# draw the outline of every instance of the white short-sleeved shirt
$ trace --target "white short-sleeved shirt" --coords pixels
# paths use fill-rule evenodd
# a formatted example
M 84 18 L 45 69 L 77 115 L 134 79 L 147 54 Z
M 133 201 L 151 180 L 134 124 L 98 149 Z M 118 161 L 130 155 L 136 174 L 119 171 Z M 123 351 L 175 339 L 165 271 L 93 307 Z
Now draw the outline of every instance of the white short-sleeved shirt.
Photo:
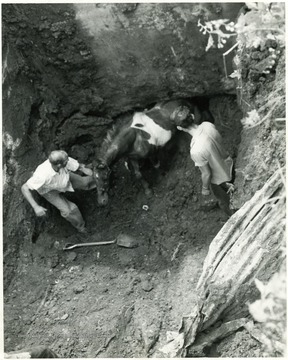
M 49 160 L 48 159 L 37 167 L 31 178 L 27 181 L 27 185 L 30 190 L 35 190 L 41 195 L 53 190 L 61 192 L 71 191 L 74 192 L 70 179 L 69 172 L 72 171 L 76 171 L 79 167 L 79 162 L 74 159 L 69 157 L 66 167 L 60 169 L 58 173 L 54 170 Z
M 212 175 L 211 179 L 211 183 L 219 185 L 224 182 L 231 181 L 232 175 L 232 171 L 233 161 L 227 152 L 224 148 L 222 142 L 222 138 L 220 134 L 212 123 L 207 122 L 203 122 L 197 129 L 193 135 L 190 147 L 190 155 L 196 166 L 200 167 L 209 164 L 211 171 Z

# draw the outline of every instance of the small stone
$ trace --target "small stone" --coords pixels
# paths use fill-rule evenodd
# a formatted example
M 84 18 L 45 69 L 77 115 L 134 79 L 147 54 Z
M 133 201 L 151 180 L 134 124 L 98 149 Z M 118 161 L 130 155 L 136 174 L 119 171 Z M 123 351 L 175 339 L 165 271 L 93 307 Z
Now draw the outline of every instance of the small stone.
M 130 289 L 129 287 L 125 294 L 128 295 L 132 294 L 134 291 L 134 289 L 131 285 Z
M 59 263 L 59 257 L 56 253 L 50 260 L 50 264 L 51 268 L 55 268 Z
M 68 314 L 64 314 L 61 318 L 61 320 L 65 320 L 70 316 Z
M 90 54 L 90 51 L 86 51 L 88 50 L 84 51 L 80 51 L 80 53 L 82 56 L 86 56 Z
M 144 291 L 149 292 L 154 288 L 150 281 L 146 280 L 144 280 L 141 284 L 141 286 Z
M 77 253 L 75 252 L 69 252 L 67 257 L 67 261 L 70 262 L 74 261 L 77 257 Z
M 77 286 L 79 287 L 75 287 L 73 288 L 73 292 L 76 294 L 78 294 L 84 291 L 84 287 L 82 286 Z
M 54 243 L 54 247 L 57 249 L 61 248 L 60 247 L 60 242 L 59 241 L 55 241 Z

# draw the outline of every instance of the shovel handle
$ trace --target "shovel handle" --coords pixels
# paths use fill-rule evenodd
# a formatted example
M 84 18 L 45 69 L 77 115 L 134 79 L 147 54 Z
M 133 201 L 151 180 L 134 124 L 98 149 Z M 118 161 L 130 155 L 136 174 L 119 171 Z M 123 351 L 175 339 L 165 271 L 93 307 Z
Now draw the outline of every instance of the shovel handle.
M 66 244 L 63 250 L 70 250 L 76 248 L 83 247 L 96 246 L 103 245 L 107 245 L 116 243 L 116 240 L 112 240 L 112 241 L 92 242 L 88 243 L 70 244 Z

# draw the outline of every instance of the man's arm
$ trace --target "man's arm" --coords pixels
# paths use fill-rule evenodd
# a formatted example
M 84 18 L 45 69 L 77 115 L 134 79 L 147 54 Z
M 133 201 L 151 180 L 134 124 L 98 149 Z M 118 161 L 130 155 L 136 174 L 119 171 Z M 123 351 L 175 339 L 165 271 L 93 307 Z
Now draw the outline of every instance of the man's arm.
M 68 170 L 74 172 L 79 171 L 86 175 L 91 176 L 93 175 L 93 173 L 92 169 L 88 168 L 90 167 L 85 165 L 81 163 L 79 163 L 76 159 L 69 157 L 68 156 L 68 161 L 66 167 Z
M 210 183 L 212 174 L 211 171 L 209 164 L 207 164 L 198 168 L 201 170 L 202 188 L 202 195 L 210 195 Z
M 36 215 L 37 216 L 41 217 L 46 215 L 47 209 L 39 205 L 38 204 L 35 200 L 32 194 L 32 192 L 29 188 L 27 184 L 28 183 L 26 183 L 22 185 L 21 190 L 22 193 L 25 198 L 29 203 L 33 209 Z
M 192 133 L 191 128 L 184 128 L 180 126 L 177 126 L 177 129 L 181 131 L 182 131 L 189 133 L 192 137 Z

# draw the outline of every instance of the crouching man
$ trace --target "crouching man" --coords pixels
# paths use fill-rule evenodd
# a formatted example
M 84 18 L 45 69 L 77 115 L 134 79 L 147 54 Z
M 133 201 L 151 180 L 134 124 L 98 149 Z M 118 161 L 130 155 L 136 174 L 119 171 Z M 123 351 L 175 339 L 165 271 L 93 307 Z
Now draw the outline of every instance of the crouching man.
M 21 187 L 22 194 L 32 207 L 37 217 L 41 217 L 46 215 L 47 209 L 36 202 L 32 192 L 35 190 L 50 203 L 56 207 L 60 212 L 61 216 L 71 223 L 80 233 L 86 233 L 85 223 L 78 207 L 72 202 L 67 200 L 63 195 L 66 192 L 74 192 L 74 189 L 86 190 L 90 190 L 96 187 L 96 183 L 93 176 L 92 170 L 79 163 L 78 161 L 68 156 L 66 152 L 61 150 L 51 151 L 48 159 L 37 167 L 31 178 Z M 74 173 L 77 170 L 88 176 L 81 176 Z

